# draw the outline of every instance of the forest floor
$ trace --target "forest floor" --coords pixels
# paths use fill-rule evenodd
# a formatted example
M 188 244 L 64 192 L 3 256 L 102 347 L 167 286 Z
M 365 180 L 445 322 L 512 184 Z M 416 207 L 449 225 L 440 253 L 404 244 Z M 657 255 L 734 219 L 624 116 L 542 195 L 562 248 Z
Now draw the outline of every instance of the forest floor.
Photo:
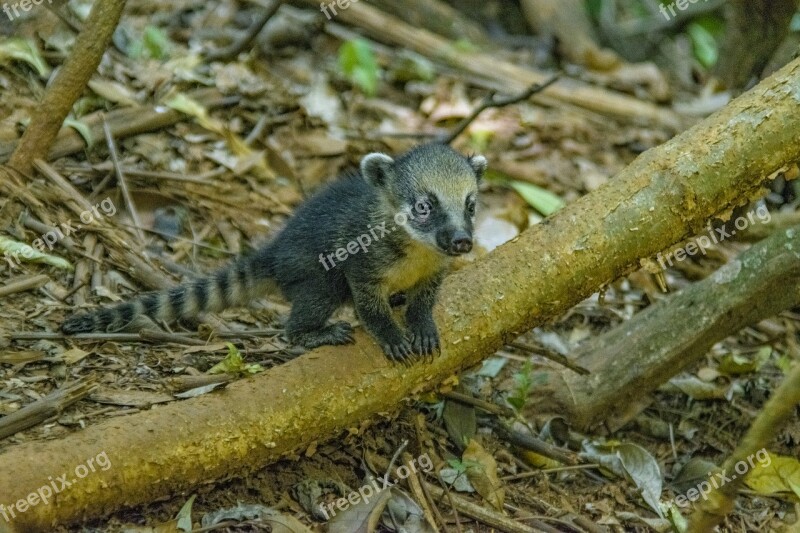
M 48 206 L 59 224 L 71 223 L 76 246 L 102 259 L 94 261 L 58 244 L 51 253 L 68 259 L 76 270 L 9 260 L 0 265 L 0 276 L 7 282 L 45 274 L 37 289 L 5 296 L 0 314 L 0 417 L 45 396 L 64 383 L 86 378 L 98 385 L 91 394 L 45 422 L 0 441 L 0 450 L 28 441 L 57 439 L 98 422 L 175 402 L 184 378 L 201 375 L 228 356 L 231 342 L 247 361 L 269 368 L 301 353 L 280 336 L 288 308 L 284 301 L 269 300 L 209 317 L 199 327 L 198 345 L 157 342 L 51 338 L 11 339 L 20 332 L 53 333 L 75 308 L 115 303 L 144 290 L 106 250 L 98 249 L 90 218 L 102 216 L 142 244 L 151 258 L 168 268 L 173 279 L 212 270 L 272 237 L 304 198 L 324 182 L 355 167 L 360 156 L 371 151 L 396 153 L 448 131 L 487 95 L 461 73 L 438 68 L 434 77 L 401 83 L 404 55 L 393 49 L 377 49 L 378 66 L 385 74 L 375 97 L 366 97 L 341 76 L 336 58 L 342 39 L 313 27 L 284 47 L 259 46 L 233 60 L 198 66 L 197 45 L 215 48 L 212 30 L 236 15 L 184 2 L 142 2 L 123 18 L 122 28 L 133 39 L 158 26 L 169 40 L 142 42 L 143 57 L 131 57 L 112 48 L 78 108 L 85 113 L 128 106 L 176 105 L 197 86 L 211 87 L 232 98 L 200 120 L 189 117 L 172 126 L 117 141 L 122 167 L 133 170 L 126 177 L 142 233 L 138 237 L 132 212 L 116 186 L 104 140 L 95 138 L 93 147 L 51 162 L 99 210 L 82 221 L 61 205 Z M 635 483 L 590 468 L 564 469 L 502 440 L 477 418 L 477 432 L 462 429 L 475 415 L 456 414 L 433 395 L 407 404 L 398 412 L 248 476 L 196 489 L 192 510 L 194 520 L 240 506 L 267 506 L 316 528 L 320 523 L 298 495 L 313 484 L 332 498 L 331 485 L 359 488 L 375 457 L 392 458 L 405 440 L 414 451 L 430 450 L 458 470 L 463 449 L 454 439 L 473 432 L 497 464 L 497 475 L 504 481 L 506 509 L 515 517 L 534 516 L 560 531 L 584 531 L 561 520 L 572 514 L 614 531 L 664 531 L 665 524 L 643 499 Z M 485 154 L 492 170 L 483 186 L 473 261 L 542 219 L 551 196 L 525 186 L 531 183 L 568 203 L 605 184 L 640 153 L 669 139 L 670 132 L 618 122 L 571 106 L 545 106 L 526 102 L 484 112 L 454 144 L 460 151 Z M 784 373 L 787 360 L 798 357 L 799 313 L 786 312 L 718 343 L 705 358 L 656 392 L 657 401 L 632 424 L 612 436 L 615 441 L 636 444 L 650 453 L 664 473 L 664 502 L 697 483 L 684 468 L 691 457 L 719 464 L 732 451 Z M 506 405 L 540 369 L 556 365 L 538 354 L 542 349 L 569 355 L 585 340 L 607 331 L 663 296 L 652 275 L 641 270 L 620 280 L 549 325 L 526 333 L 461 380 L 464 389 L 487 401 Z M 0 142 L 14 142 L 42 94 L 42 82 L 29 68 L 19 65 L 0 69 Z M 723 531 L 776 531 L 798 520 L 798 507 L 789 499 L 744 492 Z M 108 519 L 70 531 L 150 531 L 173 520 L 191 495 L 175 495 L 174 499 L 120 512 Z M 710 274 L 748 246 L 733 239 L 702 255 L 677 263 L 665 273 L 671 291 Z M 48 63 L 60 62 L 71 33 L 44 12 L 17 25 L 18 35 L 43 39 Z M 800 446 L 800 418 L 781 432 L 773 453 L 795 457 Z M 14 228 L 3 228 L 29 244 L 39 235 L 16 220 Z M 503 50 L 494 52 L 522 65 L 534 63 L 531 53 Z M 216 530 L 259 531 L 265 526 L 246 520 Z M 487 527 L 460 516 L 461 531 L 491 531 Z M 212 331 L 259 330 L 259 334 L 221 338 Z M 238 508 L 229 520 L 243 520 L 258 507 Z M 172 326 L 175 333 L 197 333 L 197 323 Z M 453 513 L 443 504 L 440 511 L 450 520 Z M 352 310 L 341 314 L 355 323 Z M 584 435 L 600 443 L 601 435 Z

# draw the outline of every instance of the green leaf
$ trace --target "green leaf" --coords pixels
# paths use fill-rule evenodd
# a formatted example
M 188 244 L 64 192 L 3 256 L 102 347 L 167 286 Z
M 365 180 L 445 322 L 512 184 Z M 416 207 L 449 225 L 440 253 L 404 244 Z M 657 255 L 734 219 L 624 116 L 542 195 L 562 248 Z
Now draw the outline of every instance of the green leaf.
M 694 54 L 698 60 L 704 67 L 709 68 L 716 64 L 719 52 L 717 43 L 712 33 L 703 25 L 697 22 L 693 22 L 687 28 L 687 32 L 692 42 Z
M 11 60 L 21 61 L 26 63 L 36 70 L 37 74 L 42 78 L 48 77 L 50 73 L 50 68 L 39 53 L 38 49 L 31 41 L 20 38 L 10 38 L 0 43 L 0 63 L 5 63 Z
M 196 495 L 192 495 L 189 499 L 183 506 L 176 517 L 177 521 L 177 529 L 181 531 L 188 532 L 192 532 L 192 510 L 193 504 L 196 498 Z
M 544 216 L 548 216 L 564 207 L 565 203 L 561 198 L 547 190 L 527 182 L 515 181 L 511 181 L 507 184 L 512 187 L 530 205 Z
M 514 379 L 516 384 L 510 395 L 505 400 L 518 412 L 523 409 L 527 401 L 529 394 L 533 387 L 534 383 L 532 378 L 533 368 L 531 361 L 527 360 L 523 365 L 519 372 L 514 374 Z
M 231 343 L 226 343 L 229 350 L 228 356 L 209 370 L 207 374 L 217 374 L 221 373 L 238 374 L 252 374 L 260 372 L 264 370 L 261 365 L 255 364 L 245 364 L 243 357 L 237 347 Z
M 356 39 L 345 42 L 340 48 L 338 58 L 339 66 L 342 73 L 352 84 L 356 86 L 369 96 L 374 96 L 377 91 L 380 71 L 375 56 L 369 43 L 362 39 Z
M 44 253 L 26 244 L 0 236 L 0 252 L 4 253 L 8 253 L 7 260 L 14 261 L 18 264 L 20 261 L 38 263 L 43 263 L 67 270 L 73 270 L 73 266 L 65 259 L 58 256 L 50 255 Z
M 402 82 L 406 82 L 418 80 L 425 81 L 432 81 L 435 77 L 436 72 L 433 63 L 426 58 L 418 54 L 408 51 L 402 51 L 394 60 L 391 67 L 391 76 L 394 81 Z
M 132 42 L 127 51 L 128 57 L 137 58 L 145 57 L 162 60 L 168 58 L 170 49 L 172 48 L 172 44 L 167 35 L 163 30 L 155 26 L 148 25 L 144 30 L 141 40 L 137 40 Z
M 67 117 L 64 122 L 64 125 L 72 128 L 76 130 L 83 138 L 87 145 L 87 148 L 91 148 L 93 146 L 94 142 L 90 127 L 81 121 L 70 117 Z
M 157 59 L 166 59 L 171 46 L 170 41 L 165 31 L 155 26 L 148 25 L 145 29 L 143 35 L 143 44 L 150 57 Z
M 771 454 L 762 449 L 755 454 L 756 461 L 751 457 L 746 461 L 742 461 L 736 465 L 744 464 L 746 468 L 750 468 L 744 481 L 747 486 L 758 493 L 764 495 L 780 493 L 794 494 L 795 500 L 800 500 L 800 463 L 797 458 Z M 763 452 L 764 457 L 759 456 Z

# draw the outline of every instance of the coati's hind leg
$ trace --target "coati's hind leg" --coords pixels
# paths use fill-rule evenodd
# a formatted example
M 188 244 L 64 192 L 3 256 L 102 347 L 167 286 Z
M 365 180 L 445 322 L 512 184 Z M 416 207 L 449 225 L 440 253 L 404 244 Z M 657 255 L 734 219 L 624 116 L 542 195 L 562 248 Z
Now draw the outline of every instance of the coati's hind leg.
M 325 345 L 337 345 L 350 344 L 354 342 L 352 325 L 344 321 L 327 324 L 328 319 L 339 306 L 337 302 L 325 297 L 324 291 L 315 291 L 311 290 L 302 294 L 298 294 L 293 298 L 288 295 L 292 302 L 291 312 L 286 327 L 286 334 L 290 342 L 311 349 Z

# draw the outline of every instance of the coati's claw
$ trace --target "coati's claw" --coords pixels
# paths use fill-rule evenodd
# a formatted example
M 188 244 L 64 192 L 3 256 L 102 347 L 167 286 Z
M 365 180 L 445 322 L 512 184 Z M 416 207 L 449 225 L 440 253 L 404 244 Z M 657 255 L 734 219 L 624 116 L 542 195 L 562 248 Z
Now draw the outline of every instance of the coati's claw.
M 440 346 L 438 334 L 435 330 L 432 332 L 425 332 L 413 334 L 412 346 L 415 353 L 421 355 L 432 355 L 440 350 Z
M 329 343 L 334 345 L 351 344 L 355 342 L 353 335 L 354 330 L 351 324 L 345 321 L 339 321 L 326 327 L 327 332 L 333 342 Z
M 348 322 L 341 321 L 328 325 L 318 331 L 305 332 L 288 336 L 292 343 L 300 345 L 309 350 L 325 345 L 340 345 L 351 344 L 355 342 L 353 336 L 353 327 Z
M 404 339 L 398 343 L 392 344 L 383 344 L 383 351 L 389 359 L 395 362 L 399 362 L 408 363 L 414 354 L 414 352 L 411 344 L 408 340 Z

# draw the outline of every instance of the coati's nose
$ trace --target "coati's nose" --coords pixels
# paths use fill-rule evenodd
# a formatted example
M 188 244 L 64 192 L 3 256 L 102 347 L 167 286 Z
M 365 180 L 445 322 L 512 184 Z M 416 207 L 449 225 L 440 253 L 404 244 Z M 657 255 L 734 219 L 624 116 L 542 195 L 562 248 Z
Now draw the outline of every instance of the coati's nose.
M 470 236 L 466 232 L 462 231 L 456 231 L 453 236 L 451 241 L 450 248 L 453 253 L 462 254 L 470 252 L 472 248 L 472 240 Z

